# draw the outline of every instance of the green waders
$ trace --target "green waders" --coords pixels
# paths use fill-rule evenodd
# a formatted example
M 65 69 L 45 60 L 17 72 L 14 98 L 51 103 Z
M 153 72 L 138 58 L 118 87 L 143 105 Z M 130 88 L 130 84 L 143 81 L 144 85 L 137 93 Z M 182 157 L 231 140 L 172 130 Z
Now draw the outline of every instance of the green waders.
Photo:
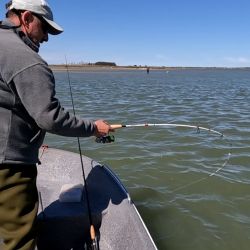
M 36 180 L 37 172 L 36 165 L 18 165 L 0 164 L 0 238 L 3 241 L 2 246 L 0 241 L 0 250 L 30 250 L 34 249 L 36 241 L 36 233 L 35 224 L 38 207 L 38 197 L 36 185 Z

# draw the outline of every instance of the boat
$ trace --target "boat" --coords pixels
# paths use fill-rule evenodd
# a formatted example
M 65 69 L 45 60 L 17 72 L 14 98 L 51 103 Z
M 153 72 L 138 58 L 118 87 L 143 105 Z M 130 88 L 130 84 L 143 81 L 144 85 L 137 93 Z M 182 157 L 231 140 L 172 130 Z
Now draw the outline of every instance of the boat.
M 157 248 L 148 230 L 130 196 L 126 189 L 119 179 L 111 169 L 111 168 L 85 156 L 81 156 L 83 164 L 88 193 L 88 197 L 86 197 L 85 187 L 84 183 L 80 158 L 80 154 L 48 147 L 43 147 L 40 151 L 40 159 L 41 163 L 38 167 L 38 172 L 37 185 L 40 199 L 38 217 L 40 227 L 37 245 L 38 249 L 46 250 L 53 249 L 53 250 L 88 249 L 90 236 L 89 230 L 90 226 L 87 202 L 89 196 L 89 203 L 92 221 L 97 236 L 99 249 L 110 250 L 121 250 L 125 249 L 132 250 L 144 249 L 153 250 Z

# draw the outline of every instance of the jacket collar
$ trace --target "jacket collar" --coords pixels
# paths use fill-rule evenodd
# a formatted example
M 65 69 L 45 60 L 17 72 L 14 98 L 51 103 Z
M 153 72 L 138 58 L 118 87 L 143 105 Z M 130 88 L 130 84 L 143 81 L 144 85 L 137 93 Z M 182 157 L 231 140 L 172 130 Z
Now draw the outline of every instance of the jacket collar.
M 20 26 L 17 26 L 14 24 L 8 19 L 4 19 L 1 23 L 0 21 L 0 28 L 5 29 L 12 29 L 23 41 L 26 45 L 27 45 L 33 50 L 38 53 L 39 52 L 39 48 L 40 46 L 35 44 L 21 29 Z

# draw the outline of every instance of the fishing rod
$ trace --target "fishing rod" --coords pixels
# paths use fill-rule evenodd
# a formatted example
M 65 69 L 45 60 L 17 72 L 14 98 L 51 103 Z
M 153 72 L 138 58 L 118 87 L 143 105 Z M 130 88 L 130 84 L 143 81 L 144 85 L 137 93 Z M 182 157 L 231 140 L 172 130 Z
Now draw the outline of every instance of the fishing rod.
M 110 127 L 112 130 L 124 128 L 143 127 L 156 127 L 181 128 L 196 129 L 197 133 L 200 133 L 201 130 L 220 136 L 221 138 L 225 138 L 224 134 L 216 130 L 209 128 L 201 126 L 195 125 L 182 124 L 172 123 L 144 123 L 140 124 L 126 124 L 128 125 L 122 124 L 111 124 Z M 225 161 L 222 165 L 222 166 L 217 169 L 213 172 L 211 173 L 207 176 L 190 183 L 177 188 L 174 191 L 180 190 L 195 184 L 199 182 L 203 181 L 208 178 L 213 176 L 223 169 L 228 163 L 231 157 L 231 153 L 232 145 L 230 142 L 230 150 Z M 96 138 L 96 142 L 101 143 L 110 143 L 115 141 L 115 139 L 113 135 L 108 135 L 100 138 Z
M 85 174 L 83 162 L 82 157 L 82 153 L 80 141 L 79 137 L 77 137 L 78 147 L 80 158 L 81 165 L 83 178 L 84 181 L 86 198 L 88 215 L 90 224 L 90 237 L 92 242 L 91 243 L 91 249 L 94 250 L 99 250 L 99 246 L 93 223 L 90 205 L 89 196 L 88 187 Z M 73 111 L 74 116 L 76 116 L 74 101 L 72 90 L 71 82 L 69 73 L 67 59 L 65 55 L 65 57 L 66 67 L 68 79 L 69 87 L 70 92 L 71 100 Z
M 133 124 L 129 125 L 119 124 L 115 124 L 111 125 L 111 128 L 114 129 L 124 128 L 135 127 L 178 127 L 193 128 L 197 129 L 197 132 L 200 132 L 200 130 L 203 130 L 217 134 L 223 137 L 223 133 L 220 132 L 212 129 L 195 125 L 178 124 L 174 123 L 145 123 L 143 124 Z
M 222 137 L 224 137 L 224 134 L 220 132 L 213 129 L 208 128 L 196 125 L 179 124 L 175 123 L 143 123 L 141 124 L 127 124 L 129 125 L 121 124 L 111 124 L 110 127 L 113 130 L 122 128 L 141 127 L 173 127 L 192 128 L 196 129 L 198 133 L 202 130 L 210 132 L 218 135 Z M 107 136 L 98 137 L 96 138 L 96 142 L 99 143 L 109 143 L 114 142 L 115 139 L 113 135 L 105 135 Z

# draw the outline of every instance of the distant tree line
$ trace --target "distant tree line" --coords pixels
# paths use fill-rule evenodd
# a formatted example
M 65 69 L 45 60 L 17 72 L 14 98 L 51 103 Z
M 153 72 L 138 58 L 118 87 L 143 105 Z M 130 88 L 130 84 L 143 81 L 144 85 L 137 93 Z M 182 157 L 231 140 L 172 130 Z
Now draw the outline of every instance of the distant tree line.
M 92 66 L 96 66 L 94 65 L 99 66 L 117 66 L 116 63 L 113 62 L 99 61 L 95 63 L 87 62 L 89 63 L 81 61 L 79 62 L 68 62 L 68 65 L 75 66 L 87 65 Z
M 100 66 L 116 66 L 116 63 L 112 62 L 98 61 L 100 62 L 96 62 L 95 65 Z

